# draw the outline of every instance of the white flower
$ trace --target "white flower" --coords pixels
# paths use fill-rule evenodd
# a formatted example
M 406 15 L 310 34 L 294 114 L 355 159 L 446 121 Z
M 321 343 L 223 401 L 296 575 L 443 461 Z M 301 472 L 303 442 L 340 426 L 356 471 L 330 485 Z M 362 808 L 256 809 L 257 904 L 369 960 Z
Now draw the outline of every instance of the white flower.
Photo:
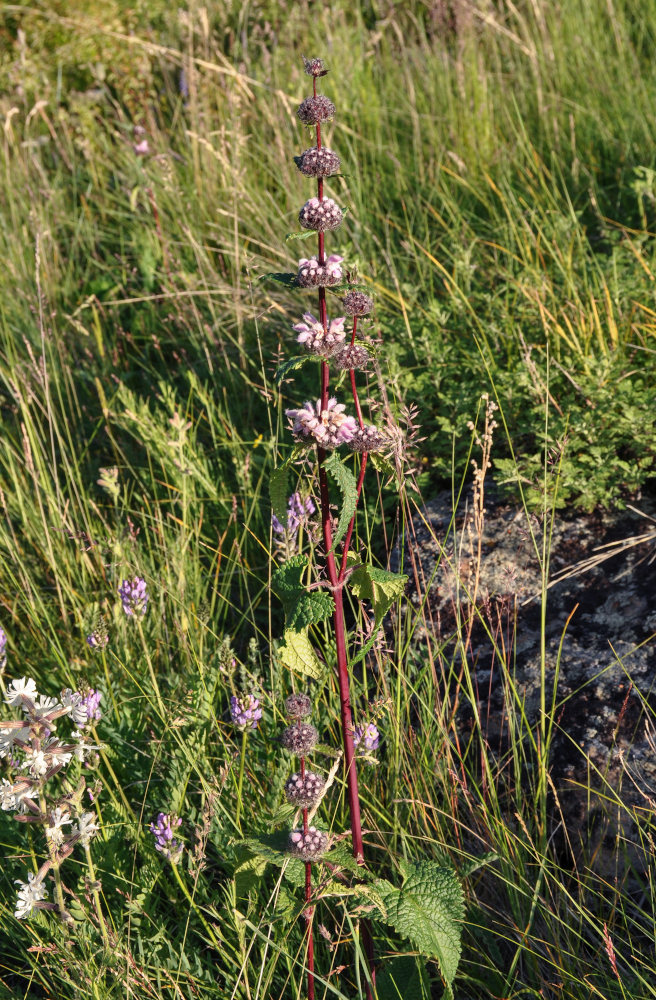
M 95 822 L 95 814 L 91 812 L 83 812 L 79 818 L 78 826 L 73 828 L 73 832 L 79 834 L 79 840 L 83 847 L 87 847 L 92 837 L 99 831 L 99 827 Z
M 10 811 L 17 810 L 22 813 L 27 812 L 27 806 L 23 800 L 28 797 L 31 790 L 31 786 L 25 779 L 13 784 L 3 777 L 0 789 L 0 807 L 5 811 Z
M 5 702 L 14 707 L 22 706 L 24 697 L 33 702 L 38 696 L 35 680 L 24 678 L 15 679 L 8 685 L 5 696 Z
M 40 715 L 42 715 L 55 709 L 61 708 L 60 704 L 56 698 L 43 695 L 40 695 L 35 701 L 35 712 Z
M 40 749 L 35 750 L 30 748 L 25 753 L 25 760 L 22 765 L 22 768 L 28 770 L 33 777 L 42 777 L 49 769 L 51 765 L 51 759 Z
M 88 722 L 88 714 L 86 705 L 83 700 L 81 693 L 76 691 L 74 692 L 70 689 L 65 689 L 62 693 L 62 703 L 64 708 L 69 708 L 69 714 L 76 727 L 82 727 Z
M 72 821 L 69 813 L 60 807 L 58 807 L 52 811 L 50 818 L 50 824 L 46 827 L 45 832 L 52 845 L 56 847 L 63 845 L 65 834 L 63 828 L 66 825 L 70 825 Z
M 20 886 L 18 893 L 15 911 L 15 917 L 18 919 L 23 919 L 28 916 L 37 905 L 39 901 L 47 898 L 47 892 L 42 880 L 37 878 L 32 872 L 28 872 L 28 883 L 15 879 L 15 883 Z

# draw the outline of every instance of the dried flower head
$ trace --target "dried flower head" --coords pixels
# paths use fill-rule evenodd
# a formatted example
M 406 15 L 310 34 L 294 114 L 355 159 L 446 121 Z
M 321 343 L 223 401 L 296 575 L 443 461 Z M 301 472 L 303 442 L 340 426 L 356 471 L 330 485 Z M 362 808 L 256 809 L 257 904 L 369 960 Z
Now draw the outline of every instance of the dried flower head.
M 316 403 L 306 402 L 302 408 L 286 410 L 286 414 L 293 422 L 292 431 L 299 440 L 311 438 L 325 449 L 333 449 L 349 442 L 357 432 L 357 424 L 355 418 L 344 413 L 345 405 L 337 403 L 336 399 L 330 398 L 324 410 L 320 399 Z
M 324 780 L 314 772 L 306 771 L 304 776 L 298 773 L 292 774 L 285 786 L 285 794 L 288 802 L 297 807 L 304 808 L 312 807 L 319 799 L 324 787 Z
M 343 213 L 341 209 L 333 199 L 313 197 L 304 204 L 299 213 L 299 222 L 302 228 L 322 232 L 336 229 L 342 223 Z
M 287 727 L 282 734 L 281 740 L 283 747 L 298 756 L 304 756 L 308 753 L 316 746 L 319 737 L 316 728 L 310 724 L 299 722 L 294 725 Z
M 363 316 L 369 314 L 373 308 L 373 300 L 370 296 L 363 292 L 354 290 L 347 293 L 343 300 L 343 308 L 346 314 L 353 316 Z
M 339 317 L 330 321 L 325 330 L 322 322 L 310 313 L 305 313 L 303 317 L 305 322 L 295 324 L 292 329 L 298 334 L 297 342 L 301 344 L 310 352 L 318 355 L 329 356 L 337 349 L 342 346 L 346 335 L 344 328 L 344 317 Z
M 313 860 L 322 856 L 328 848 L 328 836 L 323 832 L 318 830 L 311 825 L 305 833 L 303 830 L 295 830 L 290 833 L 289 842 L 289 852 L 305 860 Z
M 369 723 L 365 726 L 357 726 L 354 732 L 353 740 L 354 746 L 358 747 L 362 744 L 362 748 L 366 751 L 374 751 L 379 747 L 380 739 L 379 731 L 374 723 Z
M 382 432 L 377 428 L 371 425 L 365 425 L 362 429 L 359 428 L 349 443 L 349 448 L 353 451 L 360 453 L 369 453 L 383 450 L 390 445 L 390 439 Z
M 364 369 L 372 359 L 372 356 L 367 348 L 361 344 L 353 343 L 333 353 L 332 358 L 337 368 L 342 370 Z
M 303 124 L 310 125 L 316 125 L 322 122 L 328 122 L 334 117 L 335 111 L 335 104 L 322 94 L 315 97 L 308 97 L 302 102 L 297 111 L 297 117 Z
M 262 717 L 262 712 L 259 701 L 254 695 L 250 694 L 241 697 L 231 696 L 230 709 L 232 723 L 238 728 L 243 729 L 255 729 Z
M 303 56 L 304 70 L 306 74 L 315 77 L 320 77 L 326 75 L 328 71 L 324 66 L 323 60 L 318 58 L 308 59 Z
M 312 709 L 312 701 L 305 693 L 291 694 L 285 701 L 285 711 L 288 717 L 294 719 L 299 720 L 310 716 Z
M 118 594 L 121 599 L 124 613 L 128 616 L 134 616 L 143 617 L 146 612 L 148 601 L 147 585 L 144 579 L 136 576 L 132 580 L 124 579 L 118 590 Z
M 322 287 L 338 285 L 342 280 L 343 272 L 341 265 L 344 258 L 335 254 L 331 254 L 321 265 L 316 257 L 299 260 L 299 266 L 297 276 L 297 282 L 302 287 Z
M 306 150 L 298 156 L 294 157 L 294 161 L 301 173 L 308 177 L 319 178 L 331 176 L 339 171 L 341 164 L 339 156 L 327 147 L 313 147 Z

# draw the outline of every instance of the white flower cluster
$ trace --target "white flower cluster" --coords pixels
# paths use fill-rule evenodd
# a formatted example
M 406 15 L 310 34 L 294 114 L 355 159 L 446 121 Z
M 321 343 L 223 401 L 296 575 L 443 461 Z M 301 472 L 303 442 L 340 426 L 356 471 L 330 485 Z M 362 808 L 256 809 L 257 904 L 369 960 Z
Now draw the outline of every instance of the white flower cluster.
M 77 843 L 87 847 L 92 837 L 98 830 L 94 813 L 77 811 L 77 816 L 71 813 L 68 801 L 51 807 L 45 815 L 42 810 L 43 789 L 48 780 L 65 768 L 73 758 L 83 761 L 99 747 L 87 742 L 83 729 L 90 720 L 83 694 L 65 689 L 59 699 L 39 695 L 34 680 L 23 677 L 12 681 L 6 689 L 5 702 L 10 706 L 21 710 L 24 718 L 17 721 L 0 721 L 0 757 L 6 758 L 13 772 L 13 780 L 3 777 L 0 784 L 0 809 L 21 814 L 30 814 L 30 822 L 42 822 L 49 847 L 63 859 L 70 854 Z M 26 917 L 36 908 L 52 908 L 52 904 L 43 902 L 47 895 L 43 879 L 52 862 L 48 861 L 37 874 L 28 873 L 28 882 L 16 881 L 19 886 L 15 915 L 19 919 Z M 66 742 L 53 734 L 61 717 L 69 717 L 76 728 Z

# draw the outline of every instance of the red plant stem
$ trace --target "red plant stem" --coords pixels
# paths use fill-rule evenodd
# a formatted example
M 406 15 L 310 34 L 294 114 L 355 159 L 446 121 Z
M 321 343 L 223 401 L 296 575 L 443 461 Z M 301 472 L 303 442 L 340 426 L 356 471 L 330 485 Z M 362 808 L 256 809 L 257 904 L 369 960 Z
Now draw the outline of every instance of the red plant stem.
M 312 866 L 311 862 L 305 862 L 305 895 L 306 905 L 305 917 L 307 924 L 307 965 L 308 969 L 307 978 L 307 994 L 308 1000 L 314 1000 L 315 996 L 314 967 L 313 913 L 313 907 L 311 906 L 312 892 L 311 877 L 312 879 Z
M 348 544 L 344 549 L 339 574 L 332 548 L 332 530 L 330 516 L 330 502 L 327 475 L 324 467 L 325 451 L 317 446 L 322 527 L 328 577 L 333 590 L 334 604 L 333 622 L 336 646 L 337 668 L 340 697 L 340 708 L 353 854 L 359 864 L 364 864 L 364 858 L 360 804 L 353 732 L 343 599 L 344 574 Z M 361 926 L 363 943 L 372 981 L 375 982 L 375 967 L 373 941 L 367 921 L 363 921 Z M 328 363 L 323 360 L 321 368 L 321 408 L 326 409 L 328 400 L 330 372 Z M 325 286 L 318 289 L 320 320 L 326 333 L 328 328 Z M 324 232 L 318 232 L 318 263 L 325 263 L 325 247 Z M 351 383 L 361 428 L 362 419 L 354 376 L 352 371 Z M 317 178 L 317 195 L 319 200 L 323 200 L 323 178 Z M 358 494 L 359 499 L 367 456 L 363 456 Z M 317 149 L 321 148 L 321 130 L 318 122 L 316 128 Z M 368 982 L 366 986 L 366 1000 L 373 1000 L 373 993 Z M 308 965 L 313 944 L 308 936 Z M 354 514 L 347 535 L 349 541 L 353 530 Z M 308 866 L 306 866 L 306 901 L 308 897 Z M 310 996 L 310 974 L 308 974 L 308 999 L 312 1000 Z M 316 78 L 313 78 L 313 90 L 316 97 Z M 355 336 L 356 321 L 354 317 L 353 340 Z M 312 977 L 312 991 L 315 982 Z

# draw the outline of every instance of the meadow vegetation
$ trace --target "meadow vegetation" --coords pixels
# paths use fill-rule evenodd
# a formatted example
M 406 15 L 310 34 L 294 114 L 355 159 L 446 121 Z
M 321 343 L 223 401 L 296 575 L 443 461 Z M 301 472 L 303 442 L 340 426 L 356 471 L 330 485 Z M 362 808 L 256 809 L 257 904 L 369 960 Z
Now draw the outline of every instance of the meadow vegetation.
M 0 242 L 0 626 L 7 635 L 4 679 L 30 677 L 45 696 L 89 686 L 102 692 L 102 718 L 93 724 L 99 755 L 80 768 L 95 796 L 94 880 L 75 853 L 62 868 L 73 930 L 47 910 L 17 921 L 15 882 L 44 861 L 41 832 L 0 813 L 0 998 L 208 997 L 283 1000 L 305 996 L 303 902 L 274 850 L 264 859 L 252 842 L 290 825 L 283 793 L 291 765 L 277 742 L 292 681 L 279 656 L 284 614 L 271 584 L 280 554 L 272 529 L 269 485 L 273 471 L 292 451 L 283 411 L 316 395 L 306 368 L 278 387 L 272 375 L 290 351 L 297 295 L 262 275 L 295 270 L 299 244 L 284 242 L 308 193 L 291 157 L 310 144 L 294 113 L 307 88 L 300 56 L 322 56 L 330 69 L 323 91 L 340 103 L 330 140 L 343 159 L 334 194 L 349 209 L 338 247 L 375 296 L 382 378 L 371 382 L 374 416 L 393 415 L 408 442 L 394 477 L 370 471 L 356 538 L 386 567 L 431 493 L 448 486 L 458 493 L 482 454 L 467 423 L 485 424 L 484 392 L 499 405 L 490 476 L 536 520 L 546 622 L 549 520 L 561 508 L 617 507 L 652 487 L 656 447 L 656 158 L 654 151 L 656 10 L 650 0 L 444 0 L 332 3 L 262 0 L 169 4 L 162 0 L 56 0 L 2 6 L 0 70 Z M 543 713 L 534 726 L 513 686 L 513 647 L 499 652 L 507 677 L 510 705 L 505 746 L 491 748 L 477 712 L 470 614 L 465 600 L 448 645 L 427 626 L 423 596 L 415 603 L 397 599 L 380 641 L 353 673 L 353 698 L 363 724 L 374 716 L 382 738 L 373 763 L 363 765 L 363 823 L 368 860 L 384 878 L 421 859 L 448 861 L 462 879 L 467 909 L 455 996 L 586 1000 L 655 997 L 654 802 L 630 816 L 638 846 L 616 839 L 614 876 L 558 851 L 549 779 L 550 746 L 561 705 L 542 654 Z M 318 996 L 365 997 L 357 924 L 367 907 L 332 895 L 317 917 Z M 439 969 L 379 931 L 382 1000 L 386 963 L 403 961 L 409 1000 L 443 996 Z M 338 747 L 337 684 L 331 679 L 317 694 L 312 717 L 324 743 Z M 231 723 L 230 697 L 241 692 L 257 694 L 263 716 L 244 742 Z M 165 858 L 150 829 L 160 813 L 179 817 L 180 858 Z M 142 619 L 124 614 L 118 587 L 137 576 L 147 582 L 148 607 Z M 337 832 L 350 827 L 343 780 L 338 775 L 321 819 Z M 590 792 L 627 811 L 601 774 L 590 773 Z M 105 622 L 110 638 L 105 649 L 85 642 Z M 335 651 L 319 630 L 329 669 Z

